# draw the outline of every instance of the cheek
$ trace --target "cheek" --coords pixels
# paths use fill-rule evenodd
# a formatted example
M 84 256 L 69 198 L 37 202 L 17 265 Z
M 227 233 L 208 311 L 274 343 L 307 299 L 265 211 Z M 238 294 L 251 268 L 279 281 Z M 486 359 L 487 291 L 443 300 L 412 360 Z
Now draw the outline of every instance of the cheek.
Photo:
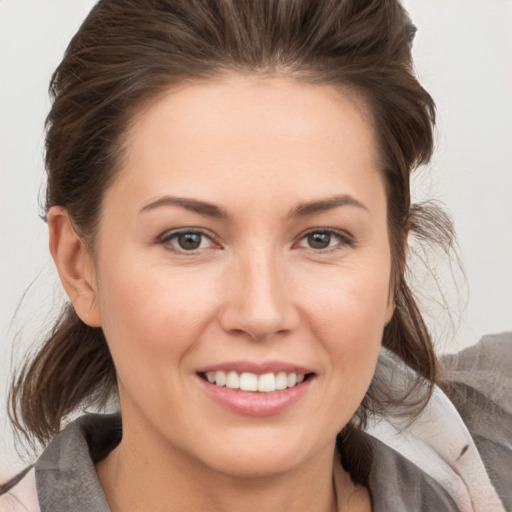
M 144 416 L 168 421 L 171 410 L 181 410 L 180 395 L 169 390 L 183 389 L 187 384 L 186 379 L 190 372 L 190 355 L 203 337 L 205 327 L 212 316 L 211 309 L 214 303 L 211 299 L 212 292 L 202 286 L 200 294 L 198 279 L 186 279 L 179 275 L 171 276 L 162 269 L 149 271 L 130 265 L 130 278 L 125 280 L 122 265 L 117 265 L 115 270 L 102 280 L 102 316 L 105 320 L 103 327 L 116 370 L 123 411 L 130 411 L 135 403 L 136 409 L 145 410 Z
M 372 266 L 368 263 L 361 271 L 354 269 L 333 275 L 328 287 L 324 288 L 321 293 L 311 294 L 307 306 L 310 323 L 315 332 L 315 337 L 322 341 L 323 348 L 328 359 L 327 364 L 332 366 L 337 375 L 344 376 L 345 384 L 357 394 L 363 394 L 373 375 L 382 339 L 383 330 L 388 320 L 389 306 L 388 296 L 389 284 L 389 271 L 386 265 Z
M 334 336 L 343 333 L 343 338 L 350 338 L 356 340 L 368 339 L 368 334 L 381 333 L 388 316 L 389 304 L 389 271 L 385 265 L 376 267 L 369 264 L 356 268 L 348 268 L 342 269 L 338 272 L 332 272 L 328 281 L 324 287 L 317 289 L 316 293 L 309 293 L 308 304 L 312 319 L 316 319 L 315 324 L 330 333 Z
M 119 372 L 123 365 L 138 366 L 144 371 L 144 361 L 155 369 L 156 364 L 181 358 L 197 341 L 206 321 L 214 315 L 213 308 L 215 304 L 213 282 L 201 278 L 201 274 L 171 272 L 164 266 L 148 270 L 148 266 L 139 264 L 135 261 L 119 260 L 115 266 L 108 266 L 108 272 L 101 275 L 99 291 L 102 325 Z

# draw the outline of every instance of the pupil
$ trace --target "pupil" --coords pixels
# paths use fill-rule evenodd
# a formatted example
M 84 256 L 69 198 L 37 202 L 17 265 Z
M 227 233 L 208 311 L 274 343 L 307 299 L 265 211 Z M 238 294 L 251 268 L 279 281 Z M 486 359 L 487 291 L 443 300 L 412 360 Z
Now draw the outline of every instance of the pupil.
M 182 249 L 189 250 L 195 250 L 200 246 L 201 242 L 201 234 L 197 233 L 183 233 L 178 236 L 178 241 L 179 245 Z
M 311 248 L 318 249 L 323 249 L 328 247 L 330 243 L 331 239 L 331 235 L 328 233 L 313 233 L 308 235 L 308 242 Z

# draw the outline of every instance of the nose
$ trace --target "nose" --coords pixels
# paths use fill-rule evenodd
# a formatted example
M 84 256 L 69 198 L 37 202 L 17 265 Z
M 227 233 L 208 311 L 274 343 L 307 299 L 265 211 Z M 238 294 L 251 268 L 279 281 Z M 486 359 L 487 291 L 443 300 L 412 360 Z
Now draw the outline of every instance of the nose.
M 230 270 L 229 289 L 225 290 L 227 298 L 220 316 L 221 327 L 232 334 L 241 335 L 255 341 L 263 341 L 278 335 L 283 335 L 296 329 L 299 323 L 299 313 L 294 304 L 290 283 L 282 263 L 276 256 L 260 251 L 240 261 Z

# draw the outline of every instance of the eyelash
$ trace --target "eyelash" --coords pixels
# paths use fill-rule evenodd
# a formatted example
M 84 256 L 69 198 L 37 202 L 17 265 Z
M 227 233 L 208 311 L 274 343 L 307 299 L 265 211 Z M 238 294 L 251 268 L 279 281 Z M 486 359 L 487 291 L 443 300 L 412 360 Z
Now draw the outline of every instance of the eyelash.
M 173 241 L 178 239 L 181 235 L 199 235 L 201 238 L 200 245 L 206 237 L 217 248 L 223 248 L 214 236 L 200 229 L 188 228 L 177 229 L 165 233 L 159 237 L 158 242 L 166 247 L 167 249 L 179 254 L 195 254 L 203 248 L 199 247 L 195 249 L 189 250 L 179 247 L 173 246 Z M 297 245 L 308 237 L 314 235 L 327 235 L 338 240 L 338 242 L 332 246 L 330 245 L 325 248 L 316 249 L 312 247 L 299 247 L 312 250 L 316 253 L 326 253 L 335 251 L 345 247 L 350 247 L 354 246 L 354 240 L 350 235 L 343 231 L 329 229 L 315 228 L 301 234 L 293 246 Z
M 204 239 L 208 239 L 213 244 L 220 248 L 221 246 L 216 242 L 216 238 L 211 234 L 199 229 L 189 228 L 183 228 L 181 229 L 169 231 L 160 236 L 158 241 L 168 249 L 176 253 L 183 254 L 197 254 L 198 250 L 205 249 L 200 247 L 192 250 L 187 250 L 181 247 L 173 247 L 172 240 L 178 240 L 179 235 L 199 235 L 201 238 L 201 245 Z
M 317 229 L 312 229 L 300 235 L 297 244 L 304 240 L 309 236 L 318 234 L 323 235 L 328 235 L 338 240 L 336 244 L 321 249 L 317 249 L 310 247 L 305 247 L 303 248 L 312 250 L 316 253 L 328 253 L 348 247 L 354 247 L 354 240 L 352 236 L 347 233 L 343 231 L 329 229 L 315 228 Z

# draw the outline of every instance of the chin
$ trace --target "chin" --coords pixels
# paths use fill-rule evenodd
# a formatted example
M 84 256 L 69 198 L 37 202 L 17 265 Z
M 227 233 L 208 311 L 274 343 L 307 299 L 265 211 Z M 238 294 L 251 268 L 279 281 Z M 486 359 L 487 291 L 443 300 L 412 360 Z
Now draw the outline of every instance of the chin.
M 266 451 L 257 457 L 242 456 L 238 453 L 228 457 L 214 467 L 218 472 L 231 477 L 241 479 L 260 479 L 274 477 L 288 473 L 293 471 L 300 466 L 301 462 L 299 458 L 277 454 Z
M 260 437 L 261 442 L 257 442 L 257 436 L 251 436 L 251 439 L 240 439 L 226 443 L 226 450 L 216 450 L 216 454 L 210 454 L 210 467 L 223 474 L 238 478 L 258 478 L 273 477 L 291 472 L 302 466 L 305 462 L 327 452 L 330 458 L 334 451 L 335 441 L 323 447 L 312 446 L 303 439 L 293 441 L 289 433 L 284 440 L 281 435 L 270 438 L 264 436 Z

